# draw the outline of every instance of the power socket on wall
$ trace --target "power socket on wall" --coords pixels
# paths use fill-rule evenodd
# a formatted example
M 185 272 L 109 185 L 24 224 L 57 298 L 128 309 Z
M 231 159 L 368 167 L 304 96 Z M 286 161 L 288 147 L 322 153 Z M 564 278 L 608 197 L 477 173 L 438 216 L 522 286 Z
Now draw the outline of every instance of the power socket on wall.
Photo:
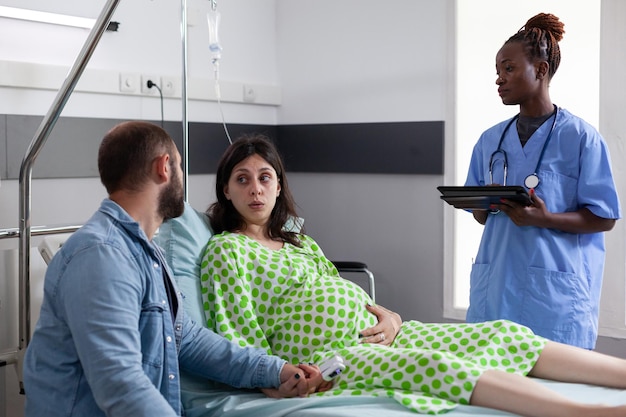
M 133 73 L 120 73 L 119 82 L 119 92 L 132 93 L 137 92 L 139 88 L 140 78 L 139 74 Z
M 86 68 L 83 77 L 76 87 L 74 91 L 78 92 L 127 96 L 142 96 L 154 98 L 158 96 L 158 90 L 154 87 L 145 94 L 142 81 L 142 71 L 122 70 L 106 70 Z M 57 90 L 67 75 L 68 68 L 64 66 L 10 61 L 0 59 L 0 83 L 3 87 L 53 90 Z M 240 82 L 221 81 L 221 100 L 236 103 L 245 103 L 278 106 L 282 104 L 281 87 L 274 85 L 244 84 Z M 195 86 L 190 92 L 190 97 L 196 100 L 211 102 L 216 101 L 216 94 L 212 87 L 214 80 L 212 76 L 188 79 L 189 85 Z M 182 94 L 182 78 L 170 73 L 162 73 L 155 80 L 162 83 L 161 89 L 165 88 L 163 95 L 169 98 L 180 98 Z M 168 78 L 172 81 L 173 91 L 170 96 Z M 147 72 L 146 75 L 152 75 L 152 72 Z
M 255 102 L 257 93 L 253 85 L 244 85 L 243 88 L 243 101 L 246 102 L 251 103 Z
M 178 89 L 178 78 L 174 77 L 163 76 L 161 79 L 161 83 L 160 87 L 162 91 L 163 96 L 176 96 Z
M 160 88 L 163 96 L 175 96 L 177 93 L 179 84 L 177 77 L 165 76 L 161 77 L 157 75 L 149 74 L 125 73 L 120 73 L 119 80 L 119 91 L 125 93 L 139 93 L 149 95 L 158 95 L 158 89 L 154 87 L 149 88 L 147 84 L 149 79 Z
M 141 91 L 143 94 L 154 95 L 158 94 L 158 90 L 154 87 L 150 88 L 148 87 L 147 82 L 150 80 L 160 88 L 161 88 L 161 77 L 157 75 L 145 74 L 141 74 Z

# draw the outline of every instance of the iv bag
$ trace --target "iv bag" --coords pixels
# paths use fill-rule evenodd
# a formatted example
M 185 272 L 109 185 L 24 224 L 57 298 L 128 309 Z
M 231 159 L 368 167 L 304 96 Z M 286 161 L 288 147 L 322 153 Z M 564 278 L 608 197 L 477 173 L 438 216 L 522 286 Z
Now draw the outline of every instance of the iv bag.
M 218 29 L 220 20 L 220 16 L 219 12 L 215 10 L 209 11 L 207 16 L 208 20 L 209 34 L 209 49 L 211 53 L 212 59 L 214 62 L 220 59 L 221 55 L 222 48 L 219 42 L 218 33 Z

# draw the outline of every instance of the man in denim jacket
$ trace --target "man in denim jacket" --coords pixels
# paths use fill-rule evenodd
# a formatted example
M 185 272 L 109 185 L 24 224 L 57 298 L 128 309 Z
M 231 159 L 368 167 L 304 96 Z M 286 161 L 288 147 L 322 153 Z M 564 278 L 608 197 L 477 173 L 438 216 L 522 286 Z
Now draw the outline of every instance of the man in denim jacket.
M 99 150 L 98 163 L 101 180 L 110 195 L 88 222 L 70 237 L 50 263 L 45 278 L 43 302 L 39 321 L 25 355 L 24 374 L 27 417 L 36 416 L 182 416 L 180 392 L 180 369 L 236 387 L 261 387 L 266 394 L 273 397 L 305 396 L 317 389 L 326 389 L 317 368 L 305 365 L 295 366 L 258 350 L 241 348 L 191 321 L 183 311 L 181 298 L 160 249 L 151 240 L 163 220 L 181 215 L 184 209 L 181 158 L 172 139 L 158 126 L 144 122 L 126 122 L 115 127 L 105 135 Z

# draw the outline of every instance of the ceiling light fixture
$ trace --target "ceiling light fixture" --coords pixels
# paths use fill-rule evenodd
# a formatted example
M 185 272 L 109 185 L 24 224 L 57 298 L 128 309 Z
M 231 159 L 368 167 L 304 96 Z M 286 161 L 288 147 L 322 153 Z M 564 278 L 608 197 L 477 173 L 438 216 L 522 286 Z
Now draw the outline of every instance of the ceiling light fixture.
M 17 8 L 12 7 L 0 6 L 0 17 L 54 24 L 68 26 L 91 29 L 95 23 L 95 19 L 79 17 L 67 15 L 45 12 L 27 9 Z

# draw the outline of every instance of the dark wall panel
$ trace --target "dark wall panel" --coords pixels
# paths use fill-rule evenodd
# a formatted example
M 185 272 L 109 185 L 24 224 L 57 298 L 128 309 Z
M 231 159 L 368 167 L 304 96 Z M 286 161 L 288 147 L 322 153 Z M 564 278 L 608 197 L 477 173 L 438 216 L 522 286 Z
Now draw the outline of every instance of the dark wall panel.
M 97 161 L 97 151 L 101 140 L 105 133 L 118 122 L 119 120 L 65 117 L 59 118 L 36 159 L 33 168 L 33 178 L 54 178 L 91 177 L 98 176 Z M 19 178 L 21 164 L 44 116 L 7 115 L 7 164 L 8 178 L 15 179 Z
M 288 171 L 299 172 L 428 174 L 443 174 L 444 122 L 430 122 L 410 122 L 279 126 L 236 124 L 227 124 L 228 132 L 233 140 L 245 133 L 261 133 L 273 139 L 284 157 Z M 33 178 L 63 178 L 98 177 L 97 152 L 101 140 L 108 130 L 123 120 L 63 117 L 58 120 L 35 162 L 33 169 Z M 42 120 L 43 116 L 9 115 L 0 115 L 0 174 L 2 178 L 17 179 L 23 158 Z M 215 172 L 218 160 L 229 144 L 223 125 L 219 123 L 189 122 L 188 167 L 190 174 L 206 174 Z M 173 138 L 182 154 L 182 129 L 181 122 L 164 122 L 164 127 Z
M 418 174 L 443 174 L 444 123 L 439 121 L 432 122 L 409 122 L 309 125 L 284 125 L 277 128 L 278 143 L 285 159 L 287 171 L 314 172 Z
M 222 124 L 209 123 L 189 122 L 189 152 L 188 157 L 190 174 L 200 174 L 215 173 L 219 159 L 229 145 L 229 142 Z M 260 125 L 227 124 L 227 128 L 231 139 L 234 140 L 243 134 L 256 133 L 261 133 L 269 137 L 274 140 L 276 136 L 276 126 Z M 176 123 L 176 127 L 172 126 L 167 129 L 176 142 L 179 149 L 182 149 L 182 130 L 181 123 Z
M 7 157 L 8 153 L 7 150 L 6 127 L 6 119 L 7 119 L 6 115 L 0 115 L 0 179 L 8 178 L 7 169 Z

